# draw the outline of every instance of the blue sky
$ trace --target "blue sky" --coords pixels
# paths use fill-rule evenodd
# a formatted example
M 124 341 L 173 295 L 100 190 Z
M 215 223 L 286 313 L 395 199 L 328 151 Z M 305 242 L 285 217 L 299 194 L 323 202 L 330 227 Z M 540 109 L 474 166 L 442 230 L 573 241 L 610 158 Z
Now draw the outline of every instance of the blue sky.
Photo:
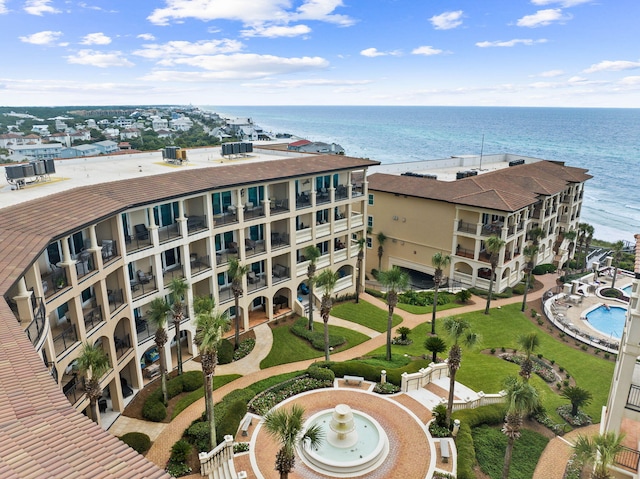
M 600 107 L 640 107 L 640 0 L 132 0 L 0 0 L 0 41 L 4 56 L 0 72 L 0 105 L 86 105 L 143 104 L 250 105 L 306 104 L 311 105 L 462 105 Z

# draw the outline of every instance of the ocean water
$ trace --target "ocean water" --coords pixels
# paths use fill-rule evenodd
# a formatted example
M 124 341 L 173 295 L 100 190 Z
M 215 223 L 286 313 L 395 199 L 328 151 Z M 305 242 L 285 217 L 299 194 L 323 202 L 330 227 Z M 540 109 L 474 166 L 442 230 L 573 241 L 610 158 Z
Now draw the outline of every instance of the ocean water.
M 311 106 L 201 106 L 204 110 L 214 111 L 225 117 L 248 117 L 268 131 L 292 134 L 315 141 L 334 142 L 340 144 L 349 156 L 366 157 L 386 163 L 443 158 L 466 154 L 487 154 L 510 153 L 552 160 L 565 161 L 567 165 L 585 168 L 595 177 L 587 183 L 581 219 L 594 226 L 596 239 L 633 241 L 633 235 L 640 232 L 640 109 L 473 107 Z

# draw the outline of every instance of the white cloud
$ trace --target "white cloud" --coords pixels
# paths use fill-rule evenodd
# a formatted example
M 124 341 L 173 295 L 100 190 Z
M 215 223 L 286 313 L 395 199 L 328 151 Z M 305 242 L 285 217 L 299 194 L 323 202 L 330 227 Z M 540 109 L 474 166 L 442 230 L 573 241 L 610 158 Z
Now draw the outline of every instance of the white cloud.
M 24 11 L 32 15 L 41 16 L 46 13 L 56 14 L 57 13 L 61 13 L 61 11 L 50 5 L 52 0 L 27 0 L 24 7 Z
M 80 2 L 78 5 L 82 8 L 86 9 L 91 10 L 99 11 L 109 13 L 118 13 L 117 10 L 107 10 L 99 6 L 94 5 L 90 5 L 84 2 Z
M 415 55 L 419 55 L 430 56 L 437 55 L 443 53 L 443 50 L 434 48 L 431 46 L 421 46 L 416 48 L 411 52 L 411 53 Z
M 476 46 L 483 48 L 492 47 L 511 47 L 519 45 L 519 44 L 528 46 L 540 43 L 546 43 L 548 39 L 540 39 L 536 40 L 530 39 L 514 39 L 506 41 L 489 41 L 477 42 Z
M 5 14 L 9 12 L 9 11 L 6 7 L 6 0 L 0 0 L 0 14 Z
M 187 56 L 204 55 L 210 55 L 239 52 L 242 48 L 242 43 L 236 40 L 224 39 L 222 40 L 215 40 L 191 42 L 185 41 L 171 41 L 164 44 L 152 44 L 144 45 L 143 48 L 132 52 L 135 55 L 150 59 L 162 59 L 164 64 L 170 63 L 173 59 Z
M 557 69 L 555 70 L 551 70 L 543 72 L 541 72 L 538 76 L 546 78 L 551 78 L 563 75 L 565 71 Z
M 51 45 L 59 38 L 64 34 L 58 31 L 42 31 L 26 36 L 20 36 L 19 38 L 22 42 L 27 43 L 38 45 Z
M 300 24 L 299 25 L 289 26 L 257 26 L 251 29 L 241 31 L 241 35 L 244 37 L 265 37 L 269 38 L 284 37 L 293 37 L 305 35 L 311 32 L 311 28 L 306 25 Z
M 275 75 L 295 73 L 322 69 L 326 69 L 329 65 L 328 61 L 320 57 L 297 57 L 289 58 L 270 55 L 243 54 L 226 55 L 198 56 L 186 58 L 178 58 L 164 64 L 183 65 L 199 68 L 207 71 L 155 71 L 143 77 L 144 80 L 157 81 L 202 81 L 250 79 L 266 78 Z
M 431 22 L 435 29 L 442 30 L 452 29 L 457 27 L 462 24 L 462 19 L 463 13 L 462 9 L 457 11 L 450 11 L 442 13 L 443 14 L 433 16 L 428 20 Z
M 532 28 L 549 25 L 555 22 L 562 23 L 572 18 L 572 16 L 568 14 L 563 14 L 562 9 L 547 9 L 538 11 L 534 14 L 525 16 L 517 20 L 517 26 Z
M 567 8 L 583 4 L 592 2 L 594 0 L 531 0 L 531 3 L 538 6 L 542 6 L 554 4 L 559 4 L 562 8 Z
M 152 24 L 166 25 L 173 21 L 180 21 L 190 18 L 206 21 L 223 19 L 237 21 L 253 27 L 264 24 L 287 24 L 294 21 L 307 20 L 314 20 L 334 23 L 345 26 L 353 24 L 353 20 L 346 16 L 333 13 L 335 9 L 342 6 L 342 0 L 305 0 L 296 10 L 292 10 L 291 1 L 286 0 L 165 0 L 165 7 L 156 9 L 147 17 Z
M 640 76 L 630 76 L 622 78 L 619 82 L 620 84 L 625 85 L 633 86 L 634 85 L 640 85 Z
M 106 45 L 111 43 L 112 39 L 101 32 L 96 32 L 98 33 L 93 33 L 85 35 L 80 43 L 86 45 Z
M 588 79 L 583 77 L 577 76 L 571 76 L 567 81 L 572 84 L 588 82 Z
M 78 51 L 76 55 L 66 57 L 69 64 L 76 64 L 94 66 L 102 68 L 113 67 L 131 67 L 135 65 L 124 57 L 121 51 L 101 52 L 88 49 Z
M 146 41 L 151 41 L 155 40 L 155 36 L 151 34 L 147 33 L 142 33 L 144 34 L 140 34 L 135 38 L 139 38 Z
M 308 79 L 304 80 L 288 80 L 270 83 L 256 83 L 258 82 L 247 83 L 242 86 L 253 88 L 276 88 L 280 89 L 297 88 L 319 86 L 335 87 L 336 86 L 352 86 L 365 85 L 373 82 L 370 80 L 340 80 L 318 79 Z
M 369 57 L 374 58 L 372 57 L 387 56 L 398 56 L 401 54 L 400 51 L 390 51 L 386 52 L 378 51 L 376 48 L 372 47 L 373 48 L 368 48 L 361 51 L 360 54 L 363 56 Z
M 584 70 L 584 73 L 591 73 L 605 71 L 622 71 L 627 70 L 636 69 L 640 68 L 640 62 L 626 61 L 603 61 L 594 65 Z

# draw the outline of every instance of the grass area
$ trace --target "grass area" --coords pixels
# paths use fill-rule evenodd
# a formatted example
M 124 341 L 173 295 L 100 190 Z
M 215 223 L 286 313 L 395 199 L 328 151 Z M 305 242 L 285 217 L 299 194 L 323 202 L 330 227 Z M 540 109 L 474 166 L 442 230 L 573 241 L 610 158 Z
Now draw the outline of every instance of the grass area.
M 386 332 L 387 326 L 388 315 L 387 311 L 379 308 L 361 299 L 359 303 L 349 302 L 342 303 L 332 308 L 331 315 L 342 319 L 354 322 L 372 329 L 379 332 Z M 399 325 L 403 319 L 398 315 L 394 313 L 393 320 L 393 326 Z
M 272 329 L 273 337 L 273 345 L 267 357 L 263 359 L 260 365 L 261 369 L 265 369 L 277 365 L 295 362 L 308 359 L 313 359 L 325 356 L 324 352 L 313 348 L 309 342 L 295 335 L 290 332 L 290 322 L 279 326 Z M 335 352 L 350 348 L 368 340 L 368 336 L 349 329 L 329 324 L 329 330 L 330 334 L 341 336 L 345 337 L 347 341 L 344 345 L 334 349 Z M 314 322 L 314 330 L 323 331 L 325 325 L 321 322 Z
M 397 308 L 416 315 L 425 314 L 431 314 L 433 310 L 433 305 L 425 306 L 419 306 L 402 303 L 398 303 Z M 437 306 L 437 311 L 442 311 L 457 308 L 462 306 L 462 304 L 451 302 L 446 304 Z
M 471 323 L 473 331 L 481 336 L 480 345 L 474 350 L 463 350 L 462 365 L 456 377 L 458 381 L 475 390 L 487 393 L 496 393 L 501 390 L 506 376 L 518 374 L 519 369 L 517 365 L 488 354 L 483 354 L 480 350 L 494 348 L 499 352 L 501 347 L 509 349 L 518 348 L 517 337 L 531 331 L 537 331 L 540 338 L 540 347 L 535 351 L 548 360 L 552 359 L 575 379 L 578 386 L 586 389 L 593 394 L 593 401 L 583 409 L 593 418 L 594 423 L 599 422 L 602 406 L 606 404 L 615 362 L 574 349 L 557 337 L 539 329 L 521 312 L 519 304 L 513 304 L 497 309 L 492 309 L 490 315 L 484 315 L 482 311 L 467 313 L 461 316 Z M 563 422 L 555 411 L 558 406 L 569 403 L 557 394 L 555 384 L 548 384 L 535 374 L 530 381 L 539 391 L 541 400 L 551 418 L 558 423 Z M 392 353 L 413 356 L 428 354 L 423 344 L 430 329 L 429 323 L 424 323 L 413 329 L 409 337 L 415 342 L 409 346 L 392 345 Z M 436 331 L 446 340 L 442 327 L 443 319 L 436 322 Z M 384 347 L 380 347 L 369 354 L 376 355 L 384 353 Z
M 471 429 L 478 462 L 483 472 L 493 479 L 500 479 L 502 475 L 507 438 L 498 427 L 484 425 Z M 534 431 L 523 429 L 520 438 L 515 441 L 509 475 L 509 479 L 526 479 L 532 477 L 539 458 L 550 439 Z
M 179 399 L 174 408 L 171 419 L 173 419 L 185 409 L 192 404 L 204 396 L 204 387 L 200 387 L 199 389 L 185 394 Z M 235 374 L 231 375 L 213 376 L 213 386 L 214 390 L 219 388 L 241 377 L 241 375 Z

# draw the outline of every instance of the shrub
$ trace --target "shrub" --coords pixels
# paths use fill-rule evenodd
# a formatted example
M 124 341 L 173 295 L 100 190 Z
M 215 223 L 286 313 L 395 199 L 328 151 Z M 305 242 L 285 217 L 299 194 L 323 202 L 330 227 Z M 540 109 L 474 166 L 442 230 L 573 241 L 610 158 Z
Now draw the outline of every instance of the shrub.
M 456 300 L 461 303 L 467 303 L 471 297 L 471 292 L 465 289 L 461 290 L 455 294 Z
M 236 454 L 249 451 L 250 447 L 249 443 L 243 442 L 239 443 L 235 443 L 233 447 L 234 454 Z
M 368 288 L 365 288 L 365 292 L 368 294 L 377 298 L 384 298 L 385 294 L 383 292 L 376 290 Z
M 168 400 L 182 393 L 183 389 L 183 384 L 181 375 L 175 378 L 167 381 L 167 388 Z
M 218 363 L 222 365 L 231 363 L 233 361 L 234 349 L 234 345 L 228 339 L 224 339 L 220 341 L 218 348 Z
M 143 454 L 148 451 L 151 446 L 151 441 L 148 435 L 138 432 L 131 432 L 125 434 L 118 439 L 122 440 L 126 444 L 137 452 Z
M 161 400 L 153 400 L 151 395 L 146 401 L 143 407 L 142 412 L 142 416 L 146 419 L 153 422 L 162 422 L 166 418 L 167 412 L 165 407 Z
M 210 434 L 208 422 L 202 422 L 198 421 L 190 426 L 185 433 L 184 437 L 192 444 L 194 445 L 199 452 L 207 452 L 211 450 L 210 443 Z
M 448 437 L 450 436 L 450 432 L 449 428 L 445 427 L 438 426 L 435 422 L 432 422 L 429 426 L 429 431 L 433 437 L 441 438 Z
M 446 420 L 447 406 L 444 404 L 437 404 L 433 409 L 432 413 L 435 419 L 436 425 L 440 427 L 446 427 Z
M 537 312 L 534 308 L 531 308 L 530 313 L 532 318 L 535 318 L 536 317 L 538 313 Z
M 307 320 L 304 318 L 299 318 L 291 327 L 291 332 L 297 336 L 309 341 L 314 348 L 323 352 L 325 347 L 324 339 L 324 335 L 323 331 L 309 331 L 307 328 Z M 345 337 L 334 335 L 329 335 L 329 346 L 334 348 L 340 346 L 346 342 Z
M 610 355 L 609 353 L 605 353 L 604 356 L 604 358 L 608 360 L 609 358 L 610 360 Z
M 242 341 L 241 342 L 238 349 L 233 353 L 233 360 L 236 361 L 243 358 L 252 352 L 255 345 L 255 339 L 249 338 Z
M 402 340 L 407 340 L 407 336 L 411 333 L 411 329 L 405 326 L 400 326 L 402 327 L 397 328 L 396 332 L 399 334 L 400 334 Z
M 387 382 L 383 383 L 376 383 L 373 390 L 375 393 L 382 394 L 393 394 L 399 392 L 400 388 L 397 386 L 391 383 Z
M 548 273 L 552 273 L 556 272 L 557 268 L 555 265 L 551 264 L 539 264 L 533 268 L 532 273 L 535 275 L 543 275 Z
M 491 351 L 490 349 L 491 354 L 495 354 L 496 350 L 495 348 L 491 348 Z
M 311 390 L 333 386 L 333 381 L 322 381 L 304 376 L 300 376 L 286 381 L 264 391 L 251 400 L 249 406 L 250 410 L 258 414 L 263 415 L 276 405 L 285 399 L 300 393 Z
M 241 400 L 237 400 L 230 404 L 229 404 L 225 415 L 220 421 L 216 421 L 216 436 L 221 443 L 225 435 L 230 435 L 235 436 L 241 421 L 247 413 L 247 404 Z
M 181 439 L 172 446 L 171 453 L 166 469 L 168 473 L 175 477 L 179 477 L 187 474 L 191 472 L 191 468 L 186 463 L 188 457 L 191 451 L 191 446 L 185 439 Z
M 230 392 L 224 396 L 222 401 L 229 404 L 238 401 L 242 401 L 246 404 L 254 397 L 254 393 L 249 389 L 237 389 Z
M 323 381 L 329 381 L 333 382 L 335 378 L 335 373 L 330 369 L 326 368 L 322 368 L 315 365 L 312 365 L 308 368 L 307 373 L 310 378 Z
M 183 392 L 189 392 L 194 391 L 198 389 L 203 386 L 203 376 L 201 371 L 187 371 L 182 376 Z

